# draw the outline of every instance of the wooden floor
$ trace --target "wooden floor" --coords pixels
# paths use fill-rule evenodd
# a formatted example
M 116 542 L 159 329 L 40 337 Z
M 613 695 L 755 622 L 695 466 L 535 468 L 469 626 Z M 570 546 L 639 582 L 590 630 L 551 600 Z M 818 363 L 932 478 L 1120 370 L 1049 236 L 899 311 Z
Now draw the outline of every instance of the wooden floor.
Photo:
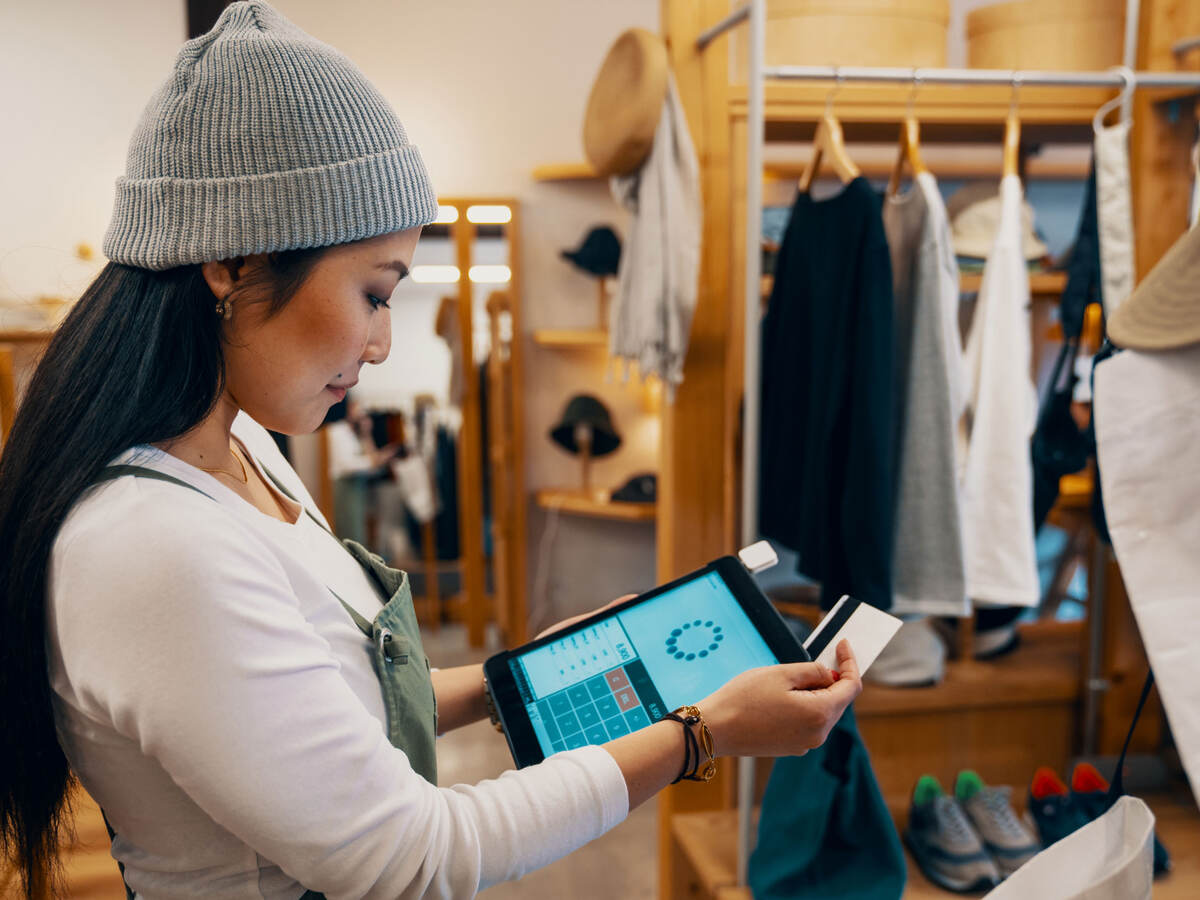
M 1151 796 L 1147 799 L 1156 814 L 1158 833 L 1172 854 L 1175 870 L 1155 883 L 1154 900 L 1194 900 L 1200 896 L 1200 815 L 1190 795 L 1181 791 L 1172 795 Z M 68 896 L 72 900 L 123 900 L 124 892 L 116 864 L 109 854 L 109 843 L 99 808 L 84 794 L 77 804 L 77 845 L 67 858 Z M 705 828 L 688 827 L 680 830 L 694 840 L 694 859 L 703 860 L 702 880 L 712 885 L 728 884 L 728 873 L 733 872 L 736 840 L 731 839 L 735 827 L 729 812 L 691 814 L 706 819 Z M 904 900 L 942 900 L 950 895 L 926 881 L 910 860 L 908 885 Z M 742 888 L 718 887 L 709 895 L 726 900 L 748 900 L 750 894 Z M 15 889 L 0 876 L 0 897 L 14 897 Z M 652 879 L 655 873 L 647 872 L 647 878 Z
M 675 817 L 675 837 L 691 864 L 693 870 L 678 873 L 694 886 L 685 896 L 708 897 L 717 900 L 751 900 L 749 889 L 730 887 L 736 867 L 736 812 L 731 810 L 683 814 Z M 1158 834 L 1172 855 L 1174 871 L 1155 881 L 1154 900 L 1195 900 L 1200 897 L 1200 814 L 1190 793 L 1185 789 L 1175 794 L 1145 797 L 1156 816 Z M 908 862 L 909 878 L 903 900 L 944 900 L 955 895 L 938 888 L 925 879 L 910 856 Z

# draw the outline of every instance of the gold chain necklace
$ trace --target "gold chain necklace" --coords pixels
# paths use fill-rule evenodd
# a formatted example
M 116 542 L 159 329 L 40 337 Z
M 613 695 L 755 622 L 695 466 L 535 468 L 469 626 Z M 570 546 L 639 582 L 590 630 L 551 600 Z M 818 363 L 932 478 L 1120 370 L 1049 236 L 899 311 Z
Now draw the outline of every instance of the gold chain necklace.
M 223 474 L 243 484 L 248 483 L 248 474 L 244 463 L 236 452 L 231 447 L 231 453 L 234 459 L 238 462 L 241 469 L 241 476 L 240 478 L 235 474 L 220 468 L 213 468 L 198 466 L 200 470 L 215 474 Z

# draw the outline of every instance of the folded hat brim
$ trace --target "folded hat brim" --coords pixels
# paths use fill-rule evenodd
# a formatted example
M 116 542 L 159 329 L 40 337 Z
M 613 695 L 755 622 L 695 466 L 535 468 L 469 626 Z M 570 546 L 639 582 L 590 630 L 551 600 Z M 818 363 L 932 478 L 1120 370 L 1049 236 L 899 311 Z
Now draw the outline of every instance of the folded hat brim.
M 1148 351 L 1177 349 L 1200 343 L 1200 229 L 1193 228 L 1175 243 L 1130 296 L 1112 313 L 1107 326 L 1108 334 L 1113 343 L 1123 348 Z

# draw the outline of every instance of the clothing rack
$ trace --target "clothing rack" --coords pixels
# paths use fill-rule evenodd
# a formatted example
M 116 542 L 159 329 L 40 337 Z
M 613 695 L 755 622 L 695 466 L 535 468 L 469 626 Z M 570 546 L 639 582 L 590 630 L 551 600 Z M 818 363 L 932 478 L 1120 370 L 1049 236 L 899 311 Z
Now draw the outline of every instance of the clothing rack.
M 701 53 L 719 37 L 744 22 L 748 25 L 746 192 L 744 370 L 741 517 L 741 542 L 748 545 L 757 539 L 759 430 L 761 405 L 759 304 L 749 301 L 759 295 L 761 278 L 762 206 L 762 175 L 765 134 L 765 80 L 832 81 L 834 89 L 847 82 L 890 83 L 960 85 L 1011 85 L 1016 103 L 1018 89 L 1025 86 L 1074 88 L 1121 87 L 1121 118 L 1130 118 L 1134 91 L 1150 89 L 1192 89 L 1200 93 L 1200 75 L 1135 71 L 1140 0 L 1127 0 L 1123 66 L 1109 71 L 1077 72 L 943 68 L 848 67 L 830 66 L 765 66 L 766 0 L 750 0 L 698 36 L 694 46 Z M 738 792 L 739 812 L 737 884 L 746 885 L 755 772 L 754 759 L 739 760 Z

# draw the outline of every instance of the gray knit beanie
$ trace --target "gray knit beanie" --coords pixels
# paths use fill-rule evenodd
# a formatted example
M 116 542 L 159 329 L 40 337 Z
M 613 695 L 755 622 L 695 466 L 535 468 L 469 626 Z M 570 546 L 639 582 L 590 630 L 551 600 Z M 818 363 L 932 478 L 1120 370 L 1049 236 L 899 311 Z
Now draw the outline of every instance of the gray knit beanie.
M 114 262 L 156 270 L 252 254 L 344 243 L 431 223 L 437 216 L 437 202 L 423 162 L 389 104 L 344 55 L 304 33 L 265 2 L 250 0 L 228 5 L 211 31 L 183 45 L 170 78 L 152 97 L 132 137 L 125 176 L 118 179 L 113 217 L 104 240 L 104 253 Z

